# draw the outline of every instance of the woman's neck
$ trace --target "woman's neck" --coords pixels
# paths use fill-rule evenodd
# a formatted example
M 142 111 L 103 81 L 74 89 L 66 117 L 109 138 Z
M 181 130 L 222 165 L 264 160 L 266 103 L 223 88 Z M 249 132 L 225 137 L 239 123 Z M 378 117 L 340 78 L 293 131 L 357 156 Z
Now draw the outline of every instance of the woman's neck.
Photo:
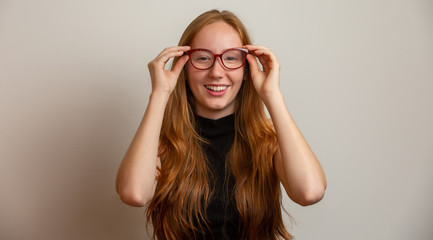
M 195 114 L 202 117 L 215 120 L 225 117 L 234 113 L 234 111 L 216 111 L 212 112 L 208 111 L 198 111 L 196 110 Z

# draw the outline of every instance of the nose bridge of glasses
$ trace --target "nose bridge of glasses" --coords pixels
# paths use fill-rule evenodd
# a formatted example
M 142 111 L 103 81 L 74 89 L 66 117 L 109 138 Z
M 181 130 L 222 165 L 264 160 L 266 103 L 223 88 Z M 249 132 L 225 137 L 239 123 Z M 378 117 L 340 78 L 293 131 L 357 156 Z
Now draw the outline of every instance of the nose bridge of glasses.
M 226 53 L 224 52 L 220 54 L 216 54 L 209 50 L 204 50 L 204 51 L 209 53 L 212 58 L 212 60 L 211 60 L 209 68 L 213 68 L 215 65 L 215 63 L 219 57 L 220 60 L 219 63 L 225 70 L 227 68 L 224 63 L 223 58 L 222 56 Z
M 214 54 L 214 61 L 213 66 L 217 60 L 218 57 L 220 61 L 218 62 L 222 65 L 221 66 L 225 68 L 226 67 L 223 60 L 223 57 L 222 57 L 224 53 L 220 53 L 222 54 Z
M 219 64 L 221 68 L 226 69 L 226 67 L 224 63 L 223 64 L 222 54 L 217 54 L 211 53 L 212 55 L 212 59 L 208 64 L 207 69 L 215 69 L 216 66 L 215 65 Z M 217 61 L 218 57 L 221 60 Z M 216 63 L 217 62 L 219 63 Z

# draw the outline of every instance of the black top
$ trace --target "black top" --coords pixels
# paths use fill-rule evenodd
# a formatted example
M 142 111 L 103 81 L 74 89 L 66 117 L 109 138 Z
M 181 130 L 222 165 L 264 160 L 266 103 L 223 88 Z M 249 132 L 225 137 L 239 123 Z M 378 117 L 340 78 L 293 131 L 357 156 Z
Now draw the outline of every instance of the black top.
M 203 144 L 203 148 L 208 160 L 210 172 L 212 174 L 211 185 L 214 189 L 211 201 L 207 210 L 207 217 L 211 232 L 205 227 L 206 232 L 204 238 L 200 233 L 197 235 L 198 239 L 239 239 L 238 229 L 239 223 L 239 215 L 233 195 L 233 190 L 235 182 L 233 177 L 230 172 L 226 182 L 226 157 L 233 143 L 234 137 L 234 114 L 215 120 L 206 118 L 196 115 L 197 128 L 199 135 L 209 142 L 209 144 Z

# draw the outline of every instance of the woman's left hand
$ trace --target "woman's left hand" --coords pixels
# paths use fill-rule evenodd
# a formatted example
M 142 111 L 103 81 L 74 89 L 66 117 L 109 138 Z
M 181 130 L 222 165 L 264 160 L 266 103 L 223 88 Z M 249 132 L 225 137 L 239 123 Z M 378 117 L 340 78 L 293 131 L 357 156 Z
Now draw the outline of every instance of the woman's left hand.
M 250 68 L 251 76 L 254 86 L 256 90 L 264 102 L 268 102 L 269 98 L 276 94 L 280 94 L 279 84 L 280 74 L 280 65 L 273 52 L 268 48 L 263 46 L 247 45 L 243 47 L 248 49 L 249 53 L 247 56 L 247 60 L 249 64 Z M 259 67 L 256 56 L 263 68 L 262 71 Z

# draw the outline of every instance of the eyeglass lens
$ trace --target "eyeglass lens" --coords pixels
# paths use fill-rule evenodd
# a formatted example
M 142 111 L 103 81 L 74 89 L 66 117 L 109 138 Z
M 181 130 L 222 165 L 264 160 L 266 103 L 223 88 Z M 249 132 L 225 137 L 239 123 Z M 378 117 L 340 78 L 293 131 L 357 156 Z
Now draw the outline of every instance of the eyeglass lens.
M 221 59 L 224 66 L 229 69 L 233 69 L 241 67 L 244 64 L 245 60 L 245 52 L 242 51 L 237 49 L 233 49 L 227 51 L 222 54 Z M 214 56 L 211 52 L 204 50 L 200 50 L 193 52 L 191 55 L 191 59 L 192 63 L 196 68 L 203 69 L 208 69 L 213 65 L 215 60 Z

